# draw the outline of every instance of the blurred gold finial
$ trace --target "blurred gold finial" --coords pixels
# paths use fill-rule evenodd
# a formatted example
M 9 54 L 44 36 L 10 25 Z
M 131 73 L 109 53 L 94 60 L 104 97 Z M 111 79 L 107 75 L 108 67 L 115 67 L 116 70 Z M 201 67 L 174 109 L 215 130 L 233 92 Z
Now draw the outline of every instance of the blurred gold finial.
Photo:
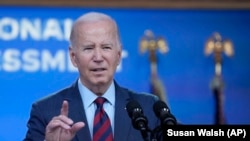
M 149 58 L 151 62 L 155 62 L 156 64 L 156 57 L 155 53 L 158 49 L 161 53 L 167 53 L 169 50 L 167 42 L 165 41 L 163 37 L 155 37 L 152 31 L 150 30 L 145 30 L 144 34 L 141 39 L 140 42 L 139 46 L 141 54 L 142 53 L 143 53 L 147 51 L 148 50 L 149 50 L 150 56 L 150 58 Z
M 223 52 L 228 56 L 230 57 L 234 55 L 233 45 L 231 41 L 227 39 L 223 40 L 221 36 L 218 32 L 216 32 L 206 41 L 205 48 L 204 52 L 207 56 L 213 53 L 214 53 L 215 65 L 215 71 L 216 75 L 221 75 L 222 55 Z
M 149 51 L 149 57 L 151 73 L 151 90 L 155 95 L 159 96 L 160 100 L 167 102 L 166 101 L 166 91 L 163 84 L 159 78 L 158 79 L 157 70 L 157 60 L 156 51 L 160 50 L 158 51 L 161 53 L 167 53 L 169 50 L 168 45 L 166 41 L 163 37 L 155 37 L 152 31 L 147 29 L 147 30 L 144 31 L 144 35 L 141 38 L 139 44 L 140 53 L 144 53 L 147 51 Z
M 234 55 L 233 45 L 231 41 L 229 40 L 223 40 L 221 36 L 218 32 L 215 32 L 206 42 L 204 52 L 207 56 L 213 53 L 214 54 L 215 66 L 215 75 L 211 82 L 210 83 L 210 87 L 212 90 L 214 94 L 215 98 L 215 124 L 225 124 L 226 122 L 225 116 L 223 111 L 224 95 L 222 89 L 223 91 L 224 86 L 224 82 L 223 82 L 221 73 L 222 71 L 222 53 L 224 52 L 226 56 L 228 56 L 230 57 Z

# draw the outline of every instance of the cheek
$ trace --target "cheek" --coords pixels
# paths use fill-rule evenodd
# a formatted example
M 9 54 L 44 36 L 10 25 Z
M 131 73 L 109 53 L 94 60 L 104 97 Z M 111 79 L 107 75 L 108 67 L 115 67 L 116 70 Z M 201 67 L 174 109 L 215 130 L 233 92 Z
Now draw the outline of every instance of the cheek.
M 84 58 L 79 55 L 81 54 L 74 54 L 76 55 L 72 56 L 73 63 L 75 67 L 80 68 L 78 67 L 83 66 L 81 65 L 85 63 L 85 60 L 81 58 Z
M 87 61 L 86 58 L 79 56 L 77 57 L 76 58 L 76 64 L 77 62 L 78 66 L 82 66 L 85 65 L 86 66 L 87 65 Z

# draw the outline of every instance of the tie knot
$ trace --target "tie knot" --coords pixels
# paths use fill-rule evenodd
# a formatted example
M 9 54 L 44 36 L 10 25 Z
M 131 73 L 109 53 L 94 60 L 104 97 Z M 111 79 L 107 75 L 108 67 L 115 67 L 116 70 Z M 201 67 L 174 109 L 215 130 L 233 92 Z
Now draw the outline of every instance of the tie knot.
M 94 102 L 96 103 L 97 107 L 99 107 L 103 105 L 103 104 L 106 100 L 107 99 L 103 97 L 99 97 L 97 98 L 96 98 Z

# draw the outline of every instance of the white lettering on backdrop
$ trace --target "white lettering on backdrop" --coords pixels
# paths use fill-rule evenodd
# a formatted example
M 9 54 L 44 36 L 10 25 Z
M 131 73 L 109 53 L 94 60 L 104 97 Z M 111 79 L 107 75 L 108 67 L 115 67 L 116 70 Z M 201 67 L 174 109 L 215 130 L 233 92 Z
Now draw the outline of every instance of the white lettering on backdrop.
M 45 41 L 53 38 L 59 41 L 65 40 L 68 41 L 70 32 L 73 22 L 73 20 L 68 18 L 63 20 L 58 20 L 54 18 L 46 19 L 47 20 L 42 20 L 38 18 L 32 19 L 23 18 L 19 20 L 9 17 L 4 17 L 0 19 L 0 39 L 3 40 L 9 41 L 10 40 L 14 40 L 19 38 L 22 40 L 26 40 L 29 38 L 36 41 Z

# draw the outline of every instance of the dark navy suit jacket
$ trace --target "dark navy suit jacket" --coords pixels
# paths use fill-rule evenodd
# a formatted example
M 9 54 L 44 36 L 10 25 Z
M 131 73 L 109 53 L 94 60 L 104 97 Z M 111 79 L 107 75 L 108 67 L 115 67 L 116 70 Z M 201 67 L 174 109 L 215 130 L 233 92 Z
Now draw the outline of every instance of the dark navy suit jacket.
M 73 85 L 69 87 L 59 91 L 40 100 L 34 103 L 33 103 L 29 119 L 27 125 L 28 129 L 24 141 L 44 141 L 45 135 L 45 130 L 47 125 L 52 118 L 59 115 L 63 100 L 67 100 L 69 104 L 69 112 L 68 116 L 75 122 L 81 121 L 85 122 L 85 127 L 78 131 L 76 135 L 72 141 L 91 141 L 91 138 L 84 109 L 83 104 L 78 87 L 77 80 Z M 159 121 L 155 115 L 153 111 L 153 105 L 157 99 L 159 98 L 152 94 L 136 93 L 130 90 L 121 87 L 115 82 L 115 110 L 114 141 L 143 141 L 143 139 L 140 131 L 133 128 L 131 120 L 125 108 L 129 100 L 134 99 L 138 101 L 142 108 L 144 114 L 148 120 L 148 128 L 153 129 L 159 125 Z

